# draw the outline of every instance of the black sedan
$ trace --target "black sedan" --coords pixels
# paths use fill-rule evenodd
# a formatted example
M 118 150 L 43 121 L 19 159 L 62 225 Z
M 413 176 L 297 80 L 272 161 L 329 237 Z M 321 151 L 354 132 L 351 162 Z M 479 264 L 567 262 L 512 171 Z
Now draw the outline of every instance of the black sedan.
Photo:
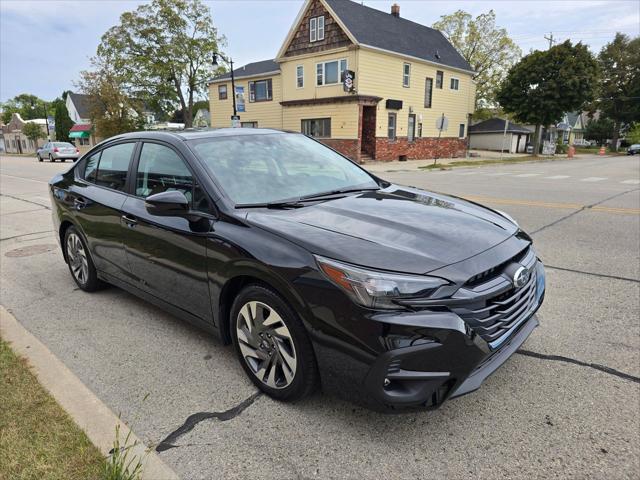
M 68 171 L 50 181 L 54 221 L 66 262 L 77 285 L 89 293 L 108 283 L 124 289 L 218 335 L 224 343 L 232 344 L 249 378 L 264 392 L 280 400 L 294 400 L 310 394 L 317 386 L 378 410 L 437 407 L 445 400 L 477 389 L 526 339 L 538 323 L 535 313 L 544 298 L 545 273 L 528 237 L 508 215 L 465 200 L 393 184 L 377 178 L 328 147 L 301 134 L 255 129 L 223 129 L 213 131 L 174 133 L 132 133 L 111 138 L 92 149 Z

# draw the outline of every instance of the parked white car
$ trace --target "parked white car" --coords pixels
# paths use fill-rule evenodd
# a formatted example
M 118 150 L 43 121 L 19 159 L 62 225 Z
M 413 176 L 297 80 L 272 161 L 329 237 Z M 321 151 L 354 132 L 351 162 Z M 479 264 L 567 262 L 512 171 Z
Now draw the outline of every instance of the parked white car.
M 55 160 L 59 160 L 63 162 L 67 159 L 77 160 L 80 155 L 79 149 L 72 144 L 67 142 L 48 142 L 37 150 L 37 158 L 39 162 L 42 162 L 44 158 L 48 158 L 49 162 L 54 162 Z

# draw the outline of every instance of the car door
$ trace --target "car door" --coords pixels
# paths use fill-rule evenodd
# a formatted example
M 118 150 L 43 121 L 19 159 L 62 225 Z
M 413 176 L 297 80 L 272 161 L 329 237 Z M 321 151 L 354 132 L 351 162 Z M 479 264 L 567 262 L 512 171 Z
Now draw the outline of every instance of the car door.
M 188 164 L 180 154 L 166 143 L 144 142 L 141 147 L 138 159 L 134 167 L 135 175 L 132 179 L 132 195 L 127 198 L 123 206 L 123 222 L 126 227 L 125 247 L 132 275 L 140 288 L 149 293 L 205 320 L 212 321 L 212 316 L 207 277 L 206 236 L 211 227 L 211 220 L 204 218 L 197 221 L 180 216 L 156 216 L 149 213 L 145 205 L 145 197 L 169 190 L 180 190 L 192 204 L 192 209 L 208 212 L 208 200 L 197 184 Z
M 121 222 L 122 210 L 126 197 L 128 171 L 136 146 L 136 142 L 126 142 L 106 147 L 86 158 L 77 170 L 76 180 L 70 189 L 71 198 L 74 208 L 74 217 L 86 238 L 96 269 L 126 281 L 130 279 L 129 267 L 122 240 L 125 229 Z
M 42 158 L 47 157 L 50 152 L 49 146 L 50 144 L 50 142 L 48 142 L 44 144 L 41 150 L 40 154 Z

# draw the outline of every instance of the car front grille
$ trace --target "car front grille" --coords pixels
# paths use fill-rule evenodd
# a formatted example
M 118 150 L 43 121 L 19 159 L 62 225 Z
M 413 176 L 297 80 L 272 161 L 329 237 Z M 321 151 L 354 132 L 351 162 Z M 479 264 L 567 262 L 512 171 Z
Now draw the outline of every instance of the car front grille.
M 456 313 L 479 335 L 493 348 L 497 348 L 502 342 L 503 337 L 508 337 L 530 314 L 537 300 L 536 289 L 537 281 L 535 252 L 529 248 L 508 262 L 490 270 L 490 274 L 482 276 L 486 281 L 480 283 L 472 276 L 473 282 L 467 282 L 464 288 L 468 301 L 461 305 L 452 306 L 452 310 Z M 530 276 L 526 284 L 519 288 L 515 287 L 509 277 L 502 271 L 513 263 L 517 263 L 530 269 Z

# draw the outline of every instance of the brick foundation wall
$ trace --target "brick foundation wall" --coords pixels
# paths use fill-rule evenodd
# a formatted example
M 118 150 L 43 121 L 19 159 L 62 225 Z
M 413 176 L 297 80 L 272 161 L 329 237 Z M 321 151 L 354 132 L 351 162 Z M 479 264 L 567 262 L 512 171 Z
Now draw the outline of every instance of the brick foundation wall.
M 398 137 L 394 142 L 386 138 L 376 137 L 376 143 L 375 156 L 377 160 L 387 161 L 398 160 L 401 155 L 406 155 L 408 159 L 420 159 L 435 158 L 437 153 L 437 158 L 448 158 L 461 157 L 465 155 L 467 144 L 467 139 L 451 138 L 442 138 L 440 139 L 432 137 L 422 138 L 416 138 L 413 143 L 408 142 L 406 137 Z
M 359 161 L 360 147 L 360 141 L 357 139 L 318 139 L 323 143 L 332 148 L 338 151 L 344 155 L 355 161 Z

